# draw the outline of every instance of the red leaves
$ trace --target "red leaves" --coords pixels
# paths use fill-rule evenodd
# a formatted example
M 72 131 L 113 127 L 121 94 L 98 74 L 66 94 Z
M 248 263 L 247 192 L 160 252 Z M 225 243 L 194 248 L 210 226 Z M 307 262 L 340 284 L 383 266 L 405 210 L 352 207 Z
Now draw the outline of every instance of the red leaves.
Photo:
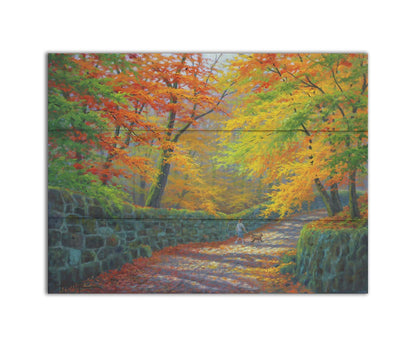
M 110 182 L 114 177 L 121 176 L 127 177 L 133 173 L 142 175 L 146 179 L 150 179 L 154 165 L 149 162 L 147 151 L 140 151 L 139 146 L 151 146 L 156 149 L 165 148 L 173 148 L 177 140 L 173 141 L 172 137 L 177 135 L 177 130 L 191 124 L 196 126 L 198 122 L 197 116 L 206 113 L 221 111 L 222 106 L 220 100 L 221 91 L 217 91 L 214 86 L 216 68 L 201 54 L 80 54 L 52 55 L 49 64 L 49 93 L 66 100 L 60 102 L 65 106 L 66 117 L 53 108 L 51 112 L 64 119 L 67 139 L 74 143 L 66 145 L 63 140 L 60 150 L 62 154 L 70 159 L 83 160 L 83 164 L 75 165 L 74 169 L 88 168 L 87 172 L 97 176 L 104 183 Z M 164 128 L 161 124 L 166 125 L 167 117 L 173 117 L 168 128 Z M 172 129 L 172 133 L 165 131 Z
M 72 130 L 68 131 L 69 135 L 69 137 L 72 141 L 77 142 L 86 142 L 87 140 L 87 134 L 80 131 L 76 129 L 70 129 Z
M 302 293 L 309 292 L 305 287 L 295 281 L 294 273 L 286 271 L 282 268 L 292 265 L 296 255 L 296 238 L 288 240 L 283 249 L 269 247 L 270 244 L 281 245 L 281 238 L 283 234 L 279 229 L 279 224 L 270 224 L 261 228 L 267 245 L 258 244 L 234 245 L 235 237 L 225 241 L 191 243 L 168 247 L 153 253 L 152 257 L 134 259 L 132 263 L 126 264 L 119 270 L 111 270 L 68 290 L 70 292 L 107 293 L 190 293 L 194 292 L 203 293 Z
M 80 170 L 84 168 L 84 166 L 82 164 L 78 163 L 74 163 L 73 166 L 75 169 Z
M 342 60 L 341 62 L 340 60 L 340 65 L 343 65 L 347 67 L 351 67 L 352 65 L 352 63 L 346 60 Z

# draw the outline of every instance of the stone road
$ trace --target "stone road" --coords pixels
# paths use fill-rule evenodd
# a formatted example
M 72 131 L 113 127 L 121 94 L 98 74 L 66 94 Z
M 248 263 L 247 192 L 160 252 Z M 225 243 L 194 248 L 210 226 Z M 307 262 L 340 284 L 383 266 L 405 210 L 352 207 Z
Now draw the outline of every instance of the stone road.
M 326 216 L 326 211 L 320 210 L 293 217 L 290 219 L 271 223 L 249 233 L 263 233 L 263 242 L 250 242 L 250 235 L 246 235 L 244 245 L 235 243 L 235 237 L 222 242 L 216 242 L 180 245 L 175 247 L 169 247 L 157 252 L 150 258 L 139 258 L 132 264 L 125 264 L 121 270 L 107 272 L 95 278 L 82 283 L 80 287 L 71 290 L 77 292 L 102 293 L 258 293 L 281 292 L 304 292 L 304 288 L 293 285 L 289 275 L 281 275 L 276 269 L 281 255 L 295 249 L 298 237 L 303 225 L 308 222 Z

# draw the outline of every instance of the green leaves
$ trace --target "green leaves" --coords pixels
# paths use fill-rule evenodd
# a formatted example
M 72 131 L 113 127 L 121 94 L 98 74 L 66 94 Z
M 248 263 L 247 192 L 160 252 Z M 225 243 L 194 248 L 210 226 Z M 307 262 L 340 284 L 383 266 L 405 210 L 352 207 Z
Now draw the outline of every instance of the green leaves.
M 346 148 L 342 153 L 337 153 L 331 156 L 329 163 L 330 166 L 338 171 L 348 172 L 355 169 L 359 169 L 364 172 L 366 172 L 366 165 L 368 161 L 368 145 L 362 145 Z

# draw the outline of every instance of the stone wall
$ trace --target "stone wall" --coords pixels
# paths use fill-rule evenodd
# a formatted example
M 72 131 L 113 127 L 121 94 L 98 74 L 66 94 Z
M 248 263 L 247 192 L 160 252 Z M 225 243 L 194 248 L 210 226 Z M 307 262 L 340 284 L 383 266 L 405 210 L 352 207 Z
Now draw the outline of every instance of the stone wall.
M 276 213 L 265 219 L 261 214 L 265 206 L 255 207 L 233 215 L 211 215 L 204 212 L 183 210 L 142 208 L 127 204 L 119 208 L 110 204 L 106 209 L 96 200 L 61 189 L 49 188 L 48 194 L 48 292 L 59 292 L 60 288 L 70 286 L 80 281 L 112 269 L 116 269 L 138 257 L 151 255 L 153 251 L 183 243 L 224 240 L 235 235 L 235 227 L 238 219 L 243 219 L 246 229 L 250 231 L 271 222 L 279 217 Z M 324 207 L 322 200 L 318 197 L 315 201 L 304 208 L 311 209 Z
M 368 228 L 349 229 L 329 231 L 311 230 L 304 226 L 297 244 L 297 251 L 296 268 L 298 281 L 304 284 L 316 292 L 321 293 L 368 293 Z
M 224 215 L 216 216 L 201 212 L 195 212 L 184 210 L 141 208 L 126 204 L 120 209 L 114 206 L 104 209 L 96 200 L 61 189 L 48 189 L 48 292 L 59 292 L 60 288 L 69 286 L 105 271 L 119 268 L 124 264 L 140 256 L 151 256 L 152 251 L 184 243 L 223 240 L 235 235 L 236 219 L 228 218 Z M 250 215 L 244 222 L 249 231 L 271 221 L 258 219 Z M 239 218 L 245 217 L 244 213 Z

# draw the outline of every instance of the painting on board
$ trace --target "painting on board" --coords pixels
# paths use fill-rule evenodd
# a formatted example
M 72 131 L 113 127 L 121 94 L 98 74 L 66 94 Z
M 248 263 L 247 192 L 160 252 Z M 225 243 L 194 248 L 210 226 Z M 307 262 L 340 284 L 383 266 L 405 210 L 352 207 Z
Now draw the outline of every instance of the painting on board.
M 365 53 L 147 53 L 113 54 L 51 53 L 48 57 L 48 293 L 55 293 L 310 293 L 368 293 L 368 209 L 367 178 L 368 156 L 368 59 Z

